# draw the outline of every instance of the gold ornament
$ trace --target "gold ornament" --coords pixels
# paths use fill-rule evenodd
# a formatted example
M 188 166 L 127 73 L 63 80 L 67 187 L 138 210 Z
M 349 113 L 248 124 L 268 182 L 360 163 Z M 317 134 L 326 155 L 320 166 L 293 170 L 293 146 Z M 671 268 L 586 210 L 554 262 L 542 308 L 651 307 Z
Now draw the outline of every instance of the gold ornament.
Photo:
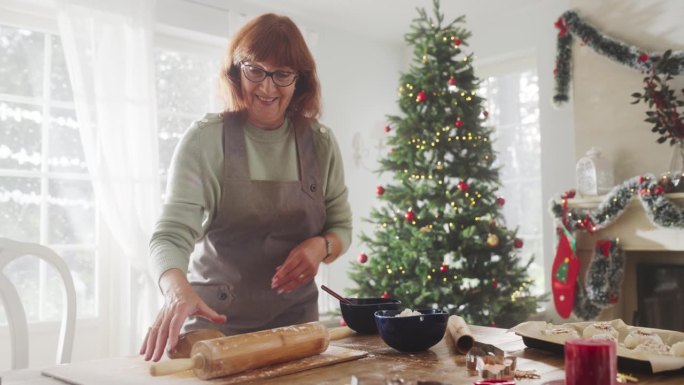
M 487 238 L 487 245 L 493 248 L 498 246 L 499 244 L 499 239 L 497 235 L 495 234 L 490 233 Z
M 442 171 L 444 168 L 444 166 L 441 162 L 437 164 L 436 167 L 437 170 Z

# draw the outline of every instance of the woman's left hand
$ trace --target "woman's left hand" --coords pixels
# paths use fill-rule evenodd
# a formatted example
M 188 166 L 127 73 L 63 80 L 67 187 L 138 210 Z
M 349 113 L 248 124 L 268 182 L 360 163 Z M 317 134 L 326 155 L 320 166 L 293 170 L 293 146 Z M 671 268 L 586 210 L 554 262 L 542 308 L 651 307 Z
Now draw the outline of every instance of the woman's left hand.
M 326 256 L 326 246 L 324 238 L 320 236 L 315 236 L 304 241 L 291 250 L 284 263 L 276 268 L 276 272 L 272 279 L 271 287 L 279 293 L 290 292 L 307 283 L 316 276 L 319 267 L 322 261 Z

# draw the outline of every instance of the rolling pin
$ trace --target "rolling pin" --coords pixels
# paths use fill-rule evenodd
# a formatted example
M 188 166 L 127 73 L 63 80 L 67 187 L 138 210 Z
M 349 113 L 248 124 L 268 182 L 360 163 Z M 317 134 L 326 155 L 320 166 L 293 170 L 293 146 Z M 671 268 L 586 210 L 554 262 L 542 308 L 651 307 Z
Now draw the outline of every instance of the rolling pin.
M 330 340 L 343 338 L 351 334 L 351 328 L 335 328 L 329 331 L 325 326 L 317 322 L 307 323 L 230 336 L 198 341 L 194 343 L 189 358 L 173 359 L 156 363 L 150 366 L 150 375 L 155 376 L 164 375 L 191 369 L 198 378 L 205 380 L 234 374 L 244 371 L 312 356 L 323 352 L 327 349 Z

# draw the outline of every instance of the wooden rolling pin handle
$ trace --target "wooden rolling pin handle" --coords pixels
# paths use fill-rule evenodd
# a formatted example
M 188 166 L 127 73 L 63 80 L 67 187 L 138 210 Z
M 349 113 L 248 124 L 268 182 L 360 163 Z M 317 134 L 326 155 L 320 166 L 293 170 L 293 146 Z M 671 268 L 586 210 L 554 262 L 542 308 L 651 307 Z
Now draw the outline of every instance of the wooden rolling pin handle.
M 190 358 L 172 359 L 155 363 L 150 366 L 150 375 L 155 376 L 162 376 L 182 371 L 194 369 L 203 367 L 205 363 L 204 357 L 198 354 L 197 354 Z
M 337 340 L 349 337 L 353 334 L 353 331 L 348 327 L 344 326 L 342 327 L 338 327 L 332 328 L 328 330 L 329 338 L 329 340 Z

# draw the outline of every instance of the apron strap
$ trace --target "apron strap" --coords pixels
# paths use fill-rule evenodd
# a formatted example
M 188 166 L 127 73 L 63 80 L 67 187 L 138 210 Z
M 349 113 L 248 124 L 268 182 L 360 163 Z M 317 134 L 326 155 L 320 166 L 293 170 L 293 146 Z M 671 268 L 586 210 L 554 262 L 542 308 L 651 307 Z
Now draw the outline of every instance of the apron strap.
M 303 192 L 313 199 L 319 197 L 323 198 L 322 191 L 322 185 L 320 178 L 318 159 L 314 145 L 310 120 L 299 119 L 295 119 L 293 123 L 295 124 L 295 135 L 297 147 L 300 171 L 301 185 Z
M 246 150 L 246 139 L 244 133 L 244 119 L 242 115 L 238 113 L 230 112 L 224 114 L 223 125 L 224 172 L 223 173 L 223 181 L 229 178 L 236 179 L 250 179 Z

